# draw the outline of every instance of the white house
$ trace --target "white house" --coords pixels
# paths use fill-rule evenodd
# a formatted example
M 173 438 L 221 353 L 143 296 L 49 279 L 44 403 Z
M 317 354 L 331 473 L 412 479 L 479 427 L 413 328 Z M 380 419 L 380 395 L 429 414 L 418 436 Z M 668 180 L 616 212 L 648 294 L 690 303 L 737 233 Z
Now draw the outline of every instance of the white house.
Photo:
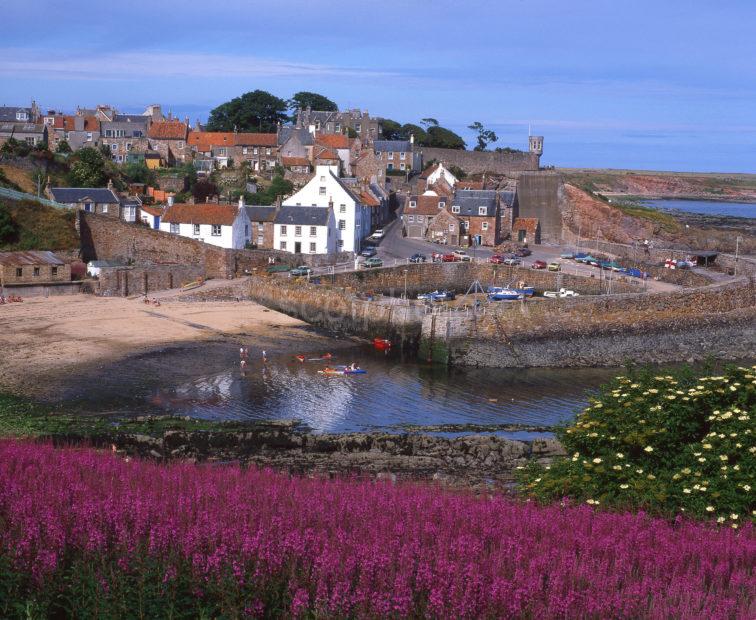
M 336 251 L 336 227 L 333 209 L 329 207 L 282 206 L 276 214 L 274 221 L 274 249 L 297 254 L 330 254 Z
M 458 182 L 458 180 L 455 175 L 448 170 L 442 163 L 438 163 L 427 176 L 426 183 L 426 187 L 430 187 L 442 178 L 451 188 L 455 187 Z
M 282 202 L 285 207 L 315 207 L 333 210 L 336 230 L 334 251 L 359 252 L 362 240 L 370 234 L 370 208 L 339 179 L 337 166 L 318 165 L 312 179 L 296 193 Z M 276 243 L 276 250 L 281 247 Z
M 174 204 L 168 207 L 162 216 L 159 225 L 160 230 L 199 240 L 209 244 L 229 249 L 243 249 L 252 236 L 251 223 L 248 217 L 243 200 L 241 198 L 238 206 L 213 203 L 193 204 Z

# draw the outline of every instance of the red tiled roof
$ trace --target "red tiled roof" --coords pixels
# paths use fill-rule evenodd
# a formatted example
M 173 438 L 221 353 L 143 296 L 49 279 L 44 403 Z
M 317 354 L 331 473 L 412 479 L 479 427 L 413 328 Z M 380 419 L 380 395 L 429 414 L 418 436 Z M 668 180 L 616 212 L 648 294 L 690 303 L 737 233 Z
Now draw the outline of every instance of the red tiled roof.
M 360 192 L 359 197 L 362 203 L 368 206 L 375 207 L 380 206 L 380 202 L 371 194 L 366 192 Z
M 480 190 L 484 189 L 484 182 L 482 181 L 462 180 L 457 183 L 456 189 Z
M 329 147 L 336 149 L 346 149 L 350 148 L 350 139 L 348 136 L 341 134 L 318 134 L 315 140 L 318 145 Z
M 212 203 L 192 204 L 179 203 L 167 208 L 161 220 L 167 223 L 179 223 L 232 225 L 238 213 L 238 207 L 235 205 L 228 205 Z
M 282 157 L 282 164 L 285 166 L 310 166 L 310 162 L 307 158 L 303 157 Z
M 155 216 L 162 216 L 164 210 L 160 207 L 145 205 L 140 206 L 140 210 L 148 214 Z
M 187 139 L 189 145 L 201 152 L 211 151 L 213 147 L 228 146 L 235 146 L 234 132 L 202 132 L 190 131 Z
M 173 120 L 159 121 L 153 122 L 150 127 L 148 133 L 149 138 L 158 139 L 167 139 L 186 140 L 188 128 L 184 122 Z
M 328 160 L 339 160 L 338 152 L 333 149 L 328 147 L 319 146 L 314 149 L 313 154 L 313 159 Z
M 242 146 L 261 146 L 272 147 L 277 146 L 277 134 L 273 133 L 237 133 L 235 136 L 235 145 Z

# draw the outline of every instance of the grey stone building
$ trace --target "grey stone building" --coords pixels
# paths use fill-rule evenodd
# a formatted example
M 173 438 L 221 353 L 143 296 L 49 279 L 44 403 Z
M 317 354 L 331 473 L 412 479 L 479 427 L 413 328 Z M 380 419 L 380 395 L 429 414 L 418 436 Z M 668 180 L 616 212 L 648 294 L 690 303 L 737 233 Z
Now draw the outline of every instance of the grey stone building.
M 100 121 L 101 144 L 109 149 L 113 160 L 118 163 L 123 163 L 131 149 L 137 147 L 141 150 L 149 150 L 148 135 L 151 117 L 142 115 L 129 115 L 117 114 L 112 121 Z
M 381 119 L 370 116 L 367 110 L 363 111 L 356 109 L 345 111 L 315 111 L 308 108 L 298 111 L 295 127 L 323 134 L 344 134 L 351 130 L 364 141 L 379 139 L 382 135 Z

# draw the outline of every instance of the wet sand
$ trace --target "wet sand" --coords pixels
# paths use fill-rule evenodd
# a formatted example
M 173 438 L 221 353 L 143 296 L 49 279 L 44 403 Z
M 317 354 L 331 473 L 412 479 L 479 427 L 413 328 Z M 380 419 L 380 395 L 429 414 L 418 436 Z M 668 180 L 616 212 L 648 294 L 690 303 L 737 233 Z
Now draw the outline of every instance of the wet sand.
M 26 395 L 48 398 L 55 397 L 74 374 L 99 367 L 117 373 L 118 362 L 139 354 L 167 347 L 205 342 L 226 343 L 230 346 L 247 345 L 251 356 L 263 349 L 274 351 L 289 347 L 333 347 L 333 341 L 327 336 L 314 332 L 308 324 L 283 314 L 269 310 L 253 302 L 186 302 L 166 300 L 159 306 L 144 303 L 142 299 L 104 298 L 85 295 L 43 298 L 29 298 L 23 302 L 0 306 L 0 389 Z

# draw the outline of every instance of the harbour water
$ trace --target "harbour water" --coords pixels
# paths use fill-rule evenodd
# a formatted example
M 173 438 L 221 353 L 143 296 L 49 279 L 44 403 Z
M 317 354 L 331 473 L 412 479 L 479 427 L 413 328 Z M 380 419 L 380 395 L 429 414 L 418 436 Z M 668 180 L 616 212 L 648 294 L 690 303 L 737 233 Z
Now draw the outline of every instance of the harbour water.
M 254 358 L 243 375 L 239 367 L 238 349 L 209 343 L 198 348 L 181 348 L 152 353 L 122 365 L 115 371 L 100 368 L 96 376 L 81 376 L 69 386 L 64 400 L 91 411 L 162 413 L 218 420 L 299 420 L 315 432 L 402 431 L 407 428 L 446 425 L 505 425 L 550 426 L 573 418 L 600 385 L 619 372 L 615 369 L 450 369 L 415 361 L 402 361 L 397 354 L 386 356 L 368 346 L 339 349 L 332 364 L 356 362 L 368 371 L 366 375 L 329 377 L 319 373 L 326 363 L 317 361 L 298 362 L 292 353 L 272 353 L 266 363 Z M 533 434 L 526 430 L 498 433 L 515 438 L 527 438 Z
M 643 200 L 642 205 L 662 210 L 675 210 L 705 215 L 738 217 L 743 218 L 756 218 L 756 203 L 748 203 L 704 200 Z

